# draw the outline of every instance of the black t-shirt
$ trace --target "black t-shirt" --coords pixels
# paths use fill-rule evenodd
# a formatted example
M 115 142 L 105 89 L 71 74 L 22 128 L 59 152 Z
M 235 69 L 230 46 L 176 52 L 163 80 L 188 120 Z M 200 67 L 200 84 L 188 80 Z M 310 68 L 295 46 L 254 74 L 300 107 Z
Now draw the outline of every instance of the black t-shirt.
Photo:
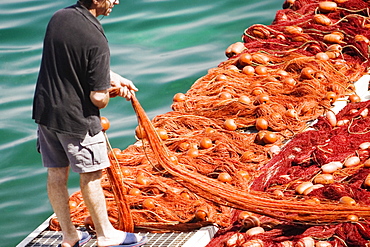
M 104 90 L 110 87 L 110 53 L 107 40 L 100 22 L 83 6 L 78 3 L 77 4 L 58 11 L 53 16 L 50 21 L 46 30 L 42 59 L 33 102 L 33 112 L 32 117 L 36 123 L 44 125 L 53 130 L 83 138 L 89 132 L 91 136 L 97 134 L 101 129 L 99 109 L 90 101 L 90 91 Z

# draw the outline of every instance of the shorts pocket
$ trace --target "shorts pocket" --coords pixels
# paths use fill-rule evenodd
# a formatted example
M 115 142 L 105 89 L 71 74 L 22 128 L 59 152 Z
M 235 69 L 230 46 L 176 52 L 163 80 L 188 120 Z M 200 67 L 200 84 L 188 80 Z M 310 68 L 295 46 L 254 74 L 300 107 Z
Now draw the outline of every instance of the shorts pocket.
M 96 135 L 92 137 L 85 138 L 85 139 L 81 144 L 82 147 L 80 151 L 81 152 L 81 156 L 85 158 L 85 162 L 84 162 L 86 166 L 99 165 L 101 164 L 109 161 L 108 158 L 106 142 L 104 136 L 102 132 L 101 132 Z

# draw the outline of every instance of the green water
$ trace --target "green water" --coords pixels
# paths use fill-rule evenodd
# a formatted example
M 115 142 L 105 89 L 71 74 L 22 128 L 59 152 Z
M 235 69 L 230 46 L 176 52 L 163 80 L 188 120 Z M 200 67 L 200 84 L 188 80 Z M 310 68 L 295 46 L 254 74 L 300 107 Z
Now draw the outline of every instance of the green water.
M 217 0 L 209 1 L 189 0 L 185 1 L 167 0 L 137 0 L 125 1 L 121 0 L 109 17 L 104 17 L 101 21 L 108 37 L 112 55 L 111 62 L 113 70 L 132 80 L 139 89 L 137 97 L 150 118 L 169 111 L 173 95 L 178 92 L 186 92 L 197 79 L 206 74 L 208 69 L 215 67 L 226 59 L 224 52 L 229 45 L 237 41 L 241 41 L 241 36 L 245 28 L 257 23 L 270 24 L 277 10 L 281 8 L 283 0 Z M 49 18 L 57 10 L 75 3 L 67 0 L 52 1 L 48 0 L 16 0 L 10 1 L 0 0 L 0 62 L 0 168 L 0 246 L 14 246 L 30 233 L 52 213 L 45 190 L 46 173 L 41 164 L 40 155 L 35 151 L 36 126 L 31 119 L 31 107 L 34 87 L 41 57 L 43 35 Z M 121 98 L 114 98 L 108 107 L 101 112 L 111 121 L 111 127 L 107 133 L 112 146 L 123 149 L 134 142 L 134 129 L 137 125 L 135 115 L 129 102 Z M 72 173 L 69 185 L 71 192 L 78 189 L 78 176 Z

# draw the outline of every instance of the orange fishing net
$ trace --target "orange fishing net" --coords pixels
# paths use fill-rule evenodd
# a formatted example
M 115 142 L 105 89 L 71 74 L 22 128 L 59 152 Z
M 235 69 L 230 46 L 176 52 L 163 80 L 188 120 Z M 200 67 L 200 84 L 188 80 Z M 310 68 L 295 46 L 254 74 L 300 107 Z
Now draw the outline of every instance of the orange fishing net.
M 225 53 L 228 59 L 196 81 L 185 94 L 175 94 L 172 106 L 173 111 L 157 116 L 150 121 L 136 98 L 131 101 L 138 117 L 139 125 L 136 131 L 138 142 L 123 150 L 109 147 L 112 166 L 104 173 L 103 186 L 106 197 L 110 219 L 117 228 L 129 231 L 190 231 L 209 224 L 214 224 L 222 228 L 208 246 L 309 246 L 313 243 L 328 244 L 335 246 L 365 246 L 369 239 L 370 228 L 366 221 L 370 216 L 368 187 L 370 183 L 368 163 L 370 135 L 368 112 L 370 102 L 357 103 L 354 84 L 368 70 L 369 6 L 368 1 L 354 0 L 343 1 L 287 0 L 277 13 L 274 21 L 270 26 L 257 24 L 246 29 L 243 34 L 243 42 L 237 42 L 229 46 Z M 76 192 L 70 197 L 73 223 L 93 227 L 80 193 Z M 342 100 L 351 102 L 336 116 L 330 110 L 336 102 Z M 51 230 L 60 228 L 54 219 L 50 225 Z M 317 118 L 312 130 L 306 130 Z

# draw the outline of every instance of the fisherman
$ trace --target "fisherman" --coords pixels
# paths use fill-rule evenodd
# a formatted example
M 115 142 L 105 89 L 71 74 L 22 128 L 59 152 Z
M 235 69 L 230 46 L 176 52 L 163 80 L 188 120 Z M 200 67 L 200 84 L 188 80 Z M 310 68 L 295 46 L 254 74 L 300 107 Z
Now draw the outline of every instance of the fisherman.
M 41 154 L 43 164 L 48 170 L 47 189 L 50 202 L 62 229 L 63 237 L 61 247 L 81 246 L 89 241 L 91 237 L 88 232 L 77 230 L 71 221 L 67 185 L 69 169 L 80 174 L 80 186 L 84 201 L 87 206 L 95 227 L 98 246 L 140 246 L 146 243 L 147 239 L 136 234 L 116 230 L 109 221 L 104 194 L 101 185 L 102 170 L 110 165 L 107 153 L 106 143 L 100 122 L 100 109 L 106 107 L 112 93 L 130 100 L 137 88 L 130 80 L 126 79 L 110 70 L 110 54 L 107 39 L 97 16 L 108 16 L 115 5 L 119 4 L 119 0 L 79 0 L 76 4 L 60 10 L 55 13 L 48 24 L 44 40 L 42 59 L 34 96 L 32 117 L 38 125 L 38 149 Z

